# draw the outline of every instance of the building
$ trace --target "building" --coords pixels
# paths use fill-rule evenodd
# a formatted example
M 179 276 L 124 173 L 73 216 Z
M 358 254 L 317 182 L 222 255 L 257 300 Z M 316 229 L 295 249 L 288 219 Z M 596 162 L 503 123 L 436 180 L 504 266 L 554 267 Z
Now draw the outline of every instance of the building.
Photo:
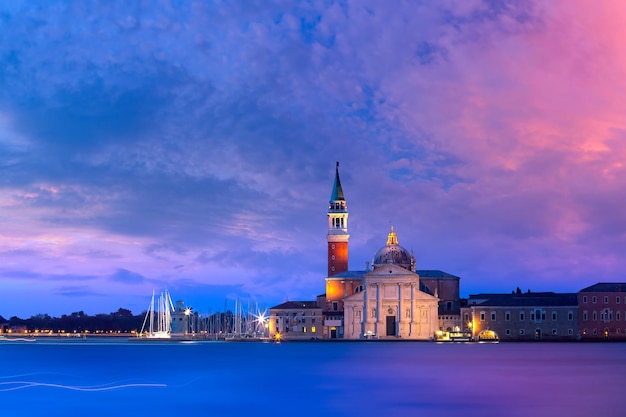
M 438 328 L 438 299 L 432 295 L 419 290 L 419 276 L 396 265 L 390 264 L 383 269 L 372 270 L 363 276 L 363 290 L 349 297 L 344 300 L 344 339 L 385 338 L 397 338 L 421 340 L 432 340 Z
M 270 308 L 269 335 L 273 339 L 278 334 L 287 339 L 315 339 L 322 338 L 322 329 L 323 323 L 322 310 L 317 301 L 288 301 L 277 306 Z
M 328 276 L 332 276 L 348 270 L 348 242 L 349 238 L 348 229 L 348 213 L 345 199 L 339 176 L 338 168 L 339 164 L 337 161 L 336 168 L 336 173 L 329 203 L 329 207 L 327 215 L 328 219 L 328 231 L 327 235 L 328 255 Z
M 316 300 L 281 304 L 270 309 L 270 334 L 281 333 L 283 337 L 312 337 L 310 327 L 300 329 L 301 321 L 293 318 L 302 317 L 309 310 L 321 309 L 322 318 L 321 327 L 315 324 L 316 335 L 326 339 L 399 338 L 421 340 L 432 340 L 438 331 L 458 329 L 461 325 L 460 314 L 459 277 L 437 270 L 416 270 L 415 256 L 399 245 L 397 235 L 393 227 L 387 238 L 387 244 L 377 251 L 370 268 L 368 263 L 365 270 L 349 270 L 348 263 L 349 244 L 348 221 L 348 210 L 341 182 L 337 162 L 334 181 L 327 212 L 328 223 L 327 242 L 328 267 L 324 293 Z
M 578 306 L 577 295 L 573 293 L 533 292 L 522 293 L 519 289 L 511 294 L 482 294 L 470 295 L 467 306 L 461 308 L 464 329 L 470 331 L 474 340 L 490 340 L 513 341 L 536 340 L 568 340 L 572 341 L 578 339 Z
M 579 308 L 580 332 L 580 336 L 582 340 L 626 340 L 626 283 L 598 283 L 580 291 L 577 295 Z
M 461 305 L 460 290 L 460 277 L 452 275 L 439 270 L 416 270 L 415 272 L 420 276 L 420 284 L 425 291 L 439 298 L 438 316 L 439 314 L 439 330 L 447 333 L 458 332 L 463 328 L 460 312 Z
M 378 338 L 397 338 L 421 340 L 432 340 L 438 328 L 438 298 L 424 290 L 420 285 L 420 277 L 415 271 L 415 257 L 399 245 L 396 233 L 392 227 L 385 246 L 378 250 L 372 263 L 372 270 L 363 274 L 354 294 L 349 295 L 343 299 L 344 317 L 344 328 L 343 337 L 347 339 Z

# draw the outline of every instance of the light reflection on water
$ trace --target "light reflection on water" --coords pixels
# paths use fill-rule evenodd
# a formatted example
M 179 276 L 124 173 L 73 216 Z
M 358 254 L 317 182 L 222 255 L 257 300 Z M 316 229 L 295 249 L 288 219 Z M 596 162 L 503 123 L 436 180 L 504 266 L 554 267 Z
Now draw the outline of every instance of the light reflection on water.
M 3 416 L 61 416 L 74 415 L 132 417 L 178 413 L 196 416 L 288 415 L 319 416 L 332 412 L 337 415 L 426 416 L 626 416 L 624 379 L 626 372 L 626 343 L 552 343 L 450 344 L 377 342 L 363 343 L 284 343 L 280 344 L 221 342 L 187 343 L 163 343 L 95 342 L 73 341 L 0 344 L 0 402 Z

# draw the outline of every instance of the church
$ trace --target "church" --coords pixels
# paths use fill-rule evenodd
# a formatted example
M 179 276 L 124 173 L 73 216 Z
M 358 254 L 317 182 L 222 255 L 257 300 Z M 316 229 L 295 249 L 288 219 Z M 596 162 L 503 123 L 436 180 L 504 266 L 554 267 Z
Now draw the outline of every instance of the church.
M 339 166 L 337 162 L 334 182 L 329 203 L 327 243 L 328 247 L 328 274 L 325 280 L 326 293 L 318 296 L 316 301 L 292 301 L 270 308 L 270 335 L 293 339 L 383 339 L 434 340 L 438 331 L 444 330 L 451 331 L 460 325 L 459 278 L 438 270 L 417 270 L 415 256 L 399 244 L 398 237 L 392 225 L 385 245 L 377 251 L 371 265 L 364 270 L 349 270 L 348 263 L 348 210 L 339 175 Z

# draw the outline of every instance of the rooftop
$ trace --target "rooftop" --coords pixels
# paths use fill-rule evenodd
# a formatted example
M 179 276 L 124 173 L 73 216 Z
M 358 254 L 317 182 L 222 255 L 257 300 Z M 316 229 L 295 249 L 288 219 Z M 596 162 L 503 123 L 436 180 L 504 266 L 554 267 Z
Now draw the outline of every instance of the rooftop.
M 322 308 L 318 306 L 316 301 L 288 301 L 278 305 L 270 308 L 270 310 L 275 309 L 318 309 Z
M 626 283 L 620 283 L 614 282 L 616 283 L 598 283 L 586 288 L 579 291 L 581 292 L 626 292 Z
M 440 270 L 418 270 L 414 271 L 421 277 L 426 278 L 436 278 L 459 279 L 459 277 L 447 273 Z
M 469 305 L 488 306 L 512 306 L 522 307 L 526 306 L 530 307 L 539 306 L 578 306 L 577 293 L 532 292 L 527 293 L 503 294 L 480 294 L 470 295 L 468 302 Z

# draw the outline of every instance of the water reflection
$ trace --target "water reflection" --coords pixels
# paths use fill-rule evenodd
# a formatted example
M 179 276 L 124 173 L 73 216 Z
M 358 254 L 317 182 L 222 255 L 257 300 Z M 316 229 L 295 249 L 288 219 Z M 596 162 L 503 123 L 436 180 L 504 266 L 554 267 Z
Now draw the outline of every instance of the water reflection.
M 69 415 L 114 416 L 162 415 L 172 413 L 208 416 L 275 415 L 318 416 L 324 415 L 439 416 L 624 416 L 622 377 L 626 374 L 626 345 L 617 343 L 593 344 L 502 343 L 497 345 L 372 342 L 368 343 L 286 343 L 279 344 L 243 343 L 140 344 L 124 343 L 68 343 L 38 344 L 0 346 L 3 361 L 0 383 L 31 382 L 27 389 L 0 393 L 4 415 L 32 415 L 61 416 Z M 54 386 L 104 387 L 119 386 L 123 389 L 68 392 Z M 77 414 L 69 410 L 90 410 Z

